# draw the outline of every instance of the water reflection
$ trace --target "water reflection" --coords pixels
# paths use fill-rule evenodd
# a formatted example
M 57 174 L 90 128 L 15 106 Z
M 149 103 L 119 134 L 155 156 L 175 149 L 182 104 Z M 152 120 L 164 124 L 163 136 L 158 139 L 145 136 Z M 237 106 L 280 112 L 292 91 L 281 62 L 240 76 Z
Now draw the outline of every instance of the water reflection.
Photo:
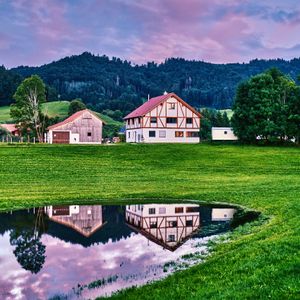
M 196 246 L 205 237 L 228 230 L 235 211 L 233 208 L 214 208 L 189 204 L 145 204 L 143 205 L 111 206 L 91 205 L 49 206 L 41 208 L 0 214 L 0 269 L 8 271 L 0 273 L 0 299 L 42 299 L 55 296 L 59 292 L 65 294 L 70 298 L 78 297 L 71 290 L 79 283 L 88 283 L 95 280 L 115 276 L 119 277 L 117 281 L 104 286 L 93 295 L 89 292 L 82 298 L 87 298 L 107 293 L 136 284 L 142 284 L 150 280 L 166 276 L 163 266 L 171 260 L 175 261 L 184 255 L 200 251 Z
M 126 220 L 128 225 L 136 231 L 140 233 L 152 241 L 171 251 L 175 251 L 180 245 L 195 233 L 196 233 L 200 226 L 200 221 L 199 206 L 190 204 L 167 205 L 163 204 L 147 204 L 145 205 L 130 205 L 126 206 Z

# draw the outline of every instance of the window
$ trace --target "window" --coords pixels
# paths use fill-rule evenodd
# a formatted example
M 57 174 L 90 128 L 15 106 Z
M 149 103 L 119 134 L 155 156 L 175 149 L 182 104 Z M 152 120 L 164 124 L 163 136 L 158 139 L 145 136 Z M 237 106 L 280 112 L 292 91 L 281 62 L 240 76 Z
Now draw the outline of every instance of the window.
M 177 227 L 177 221 L 168 221 L 168 227 Z
M 169 103 L 169 109 L 175 109 L 175 103 Z
M 90 137 L 92 136 L 91 132 L 87 132 L 87 136 Z
M 156 132 L 154 131 L 149 131 L 149 137 L 155 137 L 156 136 Z
M 193 221 L 191 220 L 186 220 L 186 227 L 192 227 L 193 225 Z
M 160 207 L 159 210 L 159 214 L 165 214 L 166 212 L 166 208 L 164 207 Z
M 193 118 L 186 118 L 186 124 L 193 124 Z
M 183 207 L 175 207 L 175 213 L 183 213 L 184 212 Z
M 168 242 L 175 242 L 175 235 L 168 235 Z
M 166 138 L 166 131 L 164 130 L 160 130 L 159 133 L 159 138 Z
M 167 123 L 170 124 L 176 124 L 177 122 L 177 118 L 175 117 L 167 117 L 166 120 Z
M 183 137 L 184 136 L 184 132 L 182 131 L 175 131 L 175 137 Z
M 187 214 L 189 212 L 199 212 L 199 207 L 198 206 L 196 207 L 187 207 L 186 210 Z
M 227 131 L 224 131 L 224 134 L 227 135 Z
M 128 138 L 130 138 L 130 132 L 128 132 Z
M 150 228 L 157 228 L 157 222 L 155 221 L 150 221 Z
M 199 137 L 199 132 L 186 132 L 186 137 L 193 137 L 191 138 L 196 137 L 194 138 Z
M 155 208 L 149 208 L 149 214 L 155 214 Z
M 151 123 L 155 123 L 156 125 L 157 121 L 157 118 L 155 117 L 151 117 L 150 120 Z

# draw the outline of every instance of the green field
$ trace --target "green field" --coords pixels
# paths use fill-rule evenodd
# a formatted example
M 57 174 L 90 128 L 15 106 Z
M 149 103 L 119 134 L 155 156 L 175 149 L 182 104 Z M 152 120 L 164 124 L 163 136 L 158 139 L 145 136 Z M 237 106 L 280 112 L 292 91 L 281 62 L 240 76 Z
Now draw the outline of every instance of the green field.
M 233 114 L 233 110 L 231 109 L 224 109 L 219 111 L 222 113 L 226 112 L 229 119 L 231 119 Z
M 142 201 L 137 199 L 147 199 L 151 202 L 167 199 L 191 199 L 210 202 L 228 202 L 238 204 L 262 212 L 268 220 L 242 226 L 234 231 L 229 242 L 217 245 L 213 253 L 206 262 L 190 269 L 173 275 L 165 280 L 140 288 L 127 291 L 115 297 L 125 299 L 299 299 L 300 284 L 299 280 L 300 264 L 300 223 L 299 219 L 300 207 L 300 156 L 299 148 L 285 147 L 263 147 L 228 145 L 135 145 L 121 144 L 108 146 L 55 146 L 51 145 L 19 146 L 0 145 L 0 210 L 14 209 L 36 205 L 97 202 L 108 203 Z
M 48 102 L 43 104 L 42 107 L 43 112 L 51 118 L 56 117 L 61 118 L 59 119 L 64 119 L 68 117 L 68 113 L 70 102 L 68 101 L 56 101 L 52 102 Z M 13 121 L 11 117 L 10 116 L 10 107 L 8 106 L 2 106 L 4 107 L 0 107 L 0 124 L 3 123 L 13 123 Z M 95 113 L 108 125 L 113 125 L 121 127 L 124 124 L 121 122 L 119 122 L 107 116 L 100 113 Z

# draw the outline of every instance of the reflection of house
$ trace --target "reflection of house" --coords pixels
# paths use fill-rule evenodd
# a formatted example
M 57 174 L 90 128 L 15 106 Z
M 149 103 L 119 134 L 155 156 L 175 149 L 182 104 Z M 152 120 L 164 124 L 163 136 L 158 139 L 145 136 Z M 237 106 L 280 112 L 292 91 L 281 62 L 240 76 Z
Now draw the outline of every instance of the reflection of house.
M 47 142 L 51 144 L 54 143 L 72 144 L 81 143 L 100 144 L 102 140 L 102 132 L 103 122 L 96 114 L 89 110 L 85 109 L 77 112 L 72 115 L 63 121 L 48 127 Z
M 77 205 L 73 205 L 71 206 L 51 206 L 45 207 L 45 212 L 49 217 L 49 219 L 53 221 L 72 228 L 86 237 L 90 236 L 98 230 L 103 224 L 102 209 L 102 205 L 85 205 L 81 206 Z
M 126 206 L 126 223 L 149 239 L 169 250 L 174 251 L 192 235 L 198 230 L 200 223 L 199 206 L 190 204 L 176 204 L 172 205 L 164 204 L 148 204 L 144 205 L 130 205 Z
M 232 219 L 233 219 L 234 213 L 235 213 L 235 209 L 231 208 L 213 208 L 212 211 L 212 216 L 211 220 L 214 221 L 228 221 Z

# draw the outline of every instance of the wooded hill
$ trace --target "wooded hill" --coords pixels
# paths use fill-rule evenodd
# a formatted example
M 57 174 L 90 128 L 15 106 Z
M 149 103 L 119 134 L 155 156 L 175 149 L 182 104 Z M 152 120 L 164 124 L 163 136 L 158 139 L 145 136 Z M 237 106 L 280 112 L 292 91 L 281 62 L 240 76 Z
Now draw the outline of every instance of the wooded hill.
M 17 82 L 19 78 L 27 77 L 33 74 L 39 75 L 47 85 L 48 101 L 57 100 L 59 94 L 61 99 L 71 100 L 79 97 L 94 110 L 101 112 L 106 109 L 119 110 L 125 115 L 146 100 L 149 93 L 151 97 L 162 94 L 165 90 L 176 93 L 194 107 L 211 107 L 220 109 L 228 108 L 232 106 L 237 84 L 253 75 L 260 73 L 272 67 L 277 68 L 295 80 L 300 73 L 300 58 L 287 61 L 281 59 L 273 60 L 254 60 L 248 63 L 214 64 L 201 61 L 190 61 L 180 58 L 171 58 L 160 64 L 150 63 L 138 66 L 117 58 L 110 59 L 106 56 L 98 56 L 85 52 L 80 55 L 68 57 L 39 67 L 29 67 L 23 66 L 13 69 L 9 72 L 3 68 L 0 71 L 0 106 L 10 104 L 12 92 L 8 95 L 7 85 L 5 94 L 6 98 L 2 97 L 3 84 L 1 73 L 8 72 L 12 82 L 10 91 L 14 88 L 13 82 Z

